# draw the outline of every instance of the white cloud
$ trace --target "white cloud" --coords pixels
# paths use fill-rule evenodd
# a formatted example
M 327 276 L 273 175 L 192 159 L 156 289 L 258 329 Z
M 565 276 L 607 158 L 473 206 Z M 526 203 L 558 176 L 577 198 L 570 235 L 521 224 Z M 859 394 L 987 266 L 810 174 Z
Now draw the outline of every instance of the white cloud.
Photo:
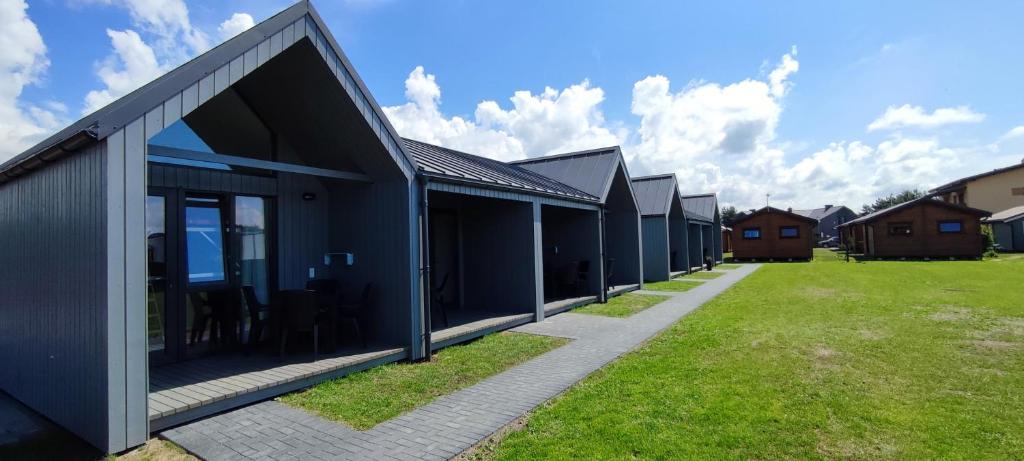
M 776 131 L 784 109 L 784 102 L 799 68 L 794 49 L 781 57 L 762 79 L 747 79 L 727 84 L 697 81 L 673 92 L 668 77 L 653 75 L 634 83 L 632 113 L 640 118 L 636 132 L 612 129 L 601 113 L 604 91 L 584 81 L 561 90 L 547 88 L 538 95 L 523 90 L 511 96 L 512 108 L 503 110 L 495 101 L 479 102 L 472 119 L 445 115 L 440 111 L 441 89 L 435 77 L 418 66 L 405 81 L 407 104 L 384 109 L 401 135 L 501 160 L 508 160 L 621 143 L 633 174 L 674 172 L 679 176 L 684 193 L 717 191 L 723 203 L 745 208 L 764 206 L 765 194 L 771 194 L 772 205 L 799 208 L 817 207 L 825 203 L 847 204 L 855 209 L 879 196 L 909 188 L 927 188 L 960 174 L 965 163 L 982 168 L 999 162 L 991 148 L 950 148 L 934 138 L 905 137 L 897 133 L 874 145 L 861 141 L 835 142 L 799 160 L 787 160 L 786 152 L 793 144 L 777 140 Z
M 505 110 L 496 101 L 484 101 L 478 104 L 472 120 L 458 116 L 448 117 L 440 111 L 441 91 L 434 75 L 427 74 L 422 67 L 416 67 L 405 81 L 407 104 L 384 108 L 391 122 L 402 136 L 507 161 L 559 152 L 620 144 L 623 137 L 606 127 L 599 106 L 604 99 L 604 92 L 585 81 L 560 91 L 549 87 L 537 96 L 528 91 L 517 91 L 510 99 L 513 108 Z
M 871 131 L 889 129 L 896 129 L 908 127 L 925 128 L 932 128 L 944 125 L 970 123 L 979 123 L 985 119 L 985 114 L 974 112 L 968 106 L 963 106 L 935 109 L 930 115 L 923 107 L 906 104 L 900 107 L 889 106 L 883 115 L 869 124 L 866 130 Z
M 90 113 L 119 98 L 208 49 L 210 45 L 208 34 L 192 25 L 188 8 L 183 0 L 80 0 L 87 4 L 103 4 L 125 9 L 131 18 L 133 28 L 124 30 L 107 30 L 112 49 L 107 57 L 96 63 L 96 75 L 105 87 L 87 92 L 82 112 Z M 234 13 L 230 18 L 222 23 L 218 29 L 220 36 L 238 33 L 254 24 L 252 17 L 247 13 Z
M 219 35 L 222 41 L 225 41 L 253 27 L 255 24 L 253 17 L 246 13 L 234 13 L 231 17 L 220 24 L 218 28 Z
M 1010 130 L 1000 138 L 1000 142 L 1021 137 L 1024 137 L 1024 125 L 1014 127 Z
M 98 65 L 97 75 L 106 88 L 88 92 L 85 98 L 85 113 L 91 113 L 163 74 L 169 69 L 158 62 L 154 51 L 134 30 L 117 31 L 108 29 L 107 34 L 111 40 L 115 52 Z
M 64 113 L 59 105 L 47 104 L 46 108 L 24 103 L 20 98 L 26 86 L 39 84 L 49 65 L 46 46 L 35 24 L 28 15 L 28 6 L 23 0 L 0 0 L 0 163 L 5 161 L 29 147 L 63 124 Z

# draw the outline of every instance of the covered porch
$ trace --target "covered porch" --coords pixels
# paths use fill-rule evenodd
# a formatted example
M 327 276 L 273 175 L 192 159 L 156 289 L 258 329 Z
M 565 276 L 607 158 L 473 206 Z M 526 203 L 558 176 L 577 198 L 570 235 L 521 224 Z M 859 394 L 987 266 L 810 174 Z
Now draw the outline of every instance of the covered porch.
M 435 349 L 529 322 L 536 318 L 537 278 L 535 274 L 534 204 L 530 202 L 475 195 L 466 188 L 465 193 L 437 190 L 428 190 L 428 201 L 430 276 L 430 321 L 432 345 Z
M 220 70 L 181 93 L 161 114 L 175 117 L 161 120 L 162 129 L 145 132 L 148 195 L 145 219 L 147 239 L 147 340 L 149 352 L 147 414 L 151 431 L 291 391 L 366 368 L 413 357 L 418 346 L 412 332 L 419 291 L 414 288 L 418 265 L 414 234 L 416 191 L 411 185 L 411 163 L 396 146 L 395 137 L 357 88 L 344 88 L 333 70 L 324 65 L 322 50 L 309 40 L 296 43 L 261 65 L 235 77 L 233 64 L 222 81 Z
M 591 297 L 598 301 L 602 300 L 603 276 L 601 234 L 598 209 L 583 209 L 550 205 L 541 205 L 541 213 L 543 272 L 543 298 L 546 314 L 551 304 L 553 309 L 566 310 Z

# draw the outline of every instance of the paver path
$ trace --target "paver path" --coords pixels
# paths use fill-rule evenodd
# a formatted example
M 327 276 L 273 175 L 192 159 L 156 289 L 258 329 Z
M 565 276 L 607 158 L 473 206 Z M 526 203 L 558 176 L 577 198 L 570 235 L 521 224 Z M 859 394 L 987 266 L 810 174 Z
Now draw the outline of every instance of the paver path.
M 680 293 L 658 292 L 672 298 L 625 319 L 570 313 L 561 314 L 540 322 L 517 327 L 514 331 L 574 338 L 573 342 L 417 409 L 387 421 L 367 431 L 358 431 L 274 401 L 268 401 L 215 416 L 163 432 L 162 436 L 205 459 L 335 459 L 442 460 L 455 456 L 537 406 L 561 393 L 591 373 L 642 343 L 755 270 L 758 265 L 744 265 L 689 291 Z

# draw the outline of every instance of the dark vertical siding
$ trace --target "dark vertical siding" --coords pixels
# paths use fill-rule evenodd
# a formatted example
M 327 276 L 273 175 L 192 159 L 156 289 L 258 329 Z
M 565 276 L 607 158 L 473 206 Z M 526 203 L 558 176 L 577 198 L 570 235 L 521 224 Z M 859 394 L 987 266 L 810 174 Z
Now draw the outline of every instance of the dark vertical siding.
M 588 211 L 545 205 L 542 209 L 543 266 L 545 272 L 550 272 L 553 279 L 557 280 L 559 271 L 572 261 L 590 261 L 589 285 L 586 293 L 594 295 L 601 293 L 602 285 L 600 265 L 601 257 L 600 225 L 597 211 Z M 559 250 L 557 254 L 553 251 L 556 245 Z
M 95 445 L 102 447 L 107 445 L 107 383 L 106 238 L 105 143 L 99 143 L 25 176 L 0 186 L 0 325 L 0 387 L 31 407 Z
M 687 227 L 689 256 L 689 266 L 693 267 L 697 267 L 703 264 L 702 234 L 701 225 L 692 223 L 689 223 Z
M 462 269 L 465 306 L 470 309 L 482 308 L 492 311 L 522 313 L 534 312 L 535 296 L 533 262 L 532 208 L 530 203 L 502 201 L 487 201 L 476 206 L 462 210 Z
M 685 271 L 688 267 L 687 241 L 686 224 L 681 212 L 670 215 L 668 224 L 669 228 L 669 251 L 670 257 L 674 254 L 674 258 L 670 260 L 670 271 Z M 644 243 L 646 246 L 646 238 Z
M 410 213 L 417 212 L 411 208 L 415 201 L 410 199 L 410 183 L 403 179 L 367 184 L 329 180 L 325 182 L 330 198 L 326 216 L 328 225 L 324 230 L 325 241 L 312 244 L 290 241 L 282 235 L 281 246 L 294 245 L 290 269 L 281 269 L 300 272 L 289 276 L 296 287 L 304 282 L 306 264 L 322 265 L 324 252 L 350 252 L 354 254 L 354 266 L 334 263 L 325 274 L 339 280 L 344 290 L 357 296 L 367 282 L 375 284 L 374 297 L 364 319 L 368 337 L 399 345 L 408 345 L 413 317 L 412 308 L 417 302 L 411 270 L 413 247 Z M 287 193 L 282 183 L 281 195 L 298 192 L 301 201 L 301 192 L 296 190 Z M 301 233 L 291 232 L 292 238 L 301 238 Z
M 668 280 L 670 267 L 668 243 L 668 227 L 664 216 L 650 216 L 642 218 L 644 275 L 645 281 L 661 281 Z

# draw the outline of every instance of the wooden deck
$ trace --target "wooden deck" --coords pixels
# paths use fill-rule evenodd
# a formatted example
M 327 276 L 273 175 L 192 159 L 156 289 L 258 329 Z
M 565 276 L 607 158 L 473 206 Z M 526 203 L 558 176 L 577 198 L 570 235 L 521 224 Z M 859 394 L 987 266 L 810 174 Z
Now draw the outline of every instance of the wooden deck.
M 482 318 L 470 321 L 464 321 L 450 327 L 433 331 L 431 335 L 432 351 L 451 345 L 477 338 L 493 332 L 509 329 L 533 321 L 534 316 L 531 312 L 522 314 L 508 314 Z
M 249 357 L 238 354 L 226 354 L 155 367 L 150 370 L 149 417 L 152 432 L 227 410 L 311 386 L 321 382 L 383 364 L 407 359 L 406 348 L 371 347 L 367 350 L 352 348 L 344 349 L 332 354 L 322 354 L 314 363 L 310 354 L 290 354 L 282 362 L 275 354 L 259 353 Z M 456 325 L 432 332 L 432 350 L 438 349 L 531 322 L 535 315 L 529 314 L 498 315 L 476 319 L 457 319 Z
M 640 285 L 638 284 L 627 284 L 629 285 L 609 286 L 608 296 L 609 298 L 613 297 L 629 292 L 634 291 L 639 289 Z
M 597 296 L 590 295 L 592 296 L 586 296 L 570 298 L 549 302 L 544 305 L 545 316 L 549 316 L 570 310 L 574 308 L 597 302 Z
M 156 367 L 150 370 L 149 417 L 152 432 L 158 430 L 222 411 L 307 387 L 316 383 L 382 364 L 407 358 L 406 348 L 372 348 L 368 350 L 356 349 L 341 350 L 333 354 L 320 356 L 319 360 L 313 362 L 310 355 L 290 355 L 283 361 L 272 355 L 264 354 L 247 357 L 240 354 L 227 354 Z

